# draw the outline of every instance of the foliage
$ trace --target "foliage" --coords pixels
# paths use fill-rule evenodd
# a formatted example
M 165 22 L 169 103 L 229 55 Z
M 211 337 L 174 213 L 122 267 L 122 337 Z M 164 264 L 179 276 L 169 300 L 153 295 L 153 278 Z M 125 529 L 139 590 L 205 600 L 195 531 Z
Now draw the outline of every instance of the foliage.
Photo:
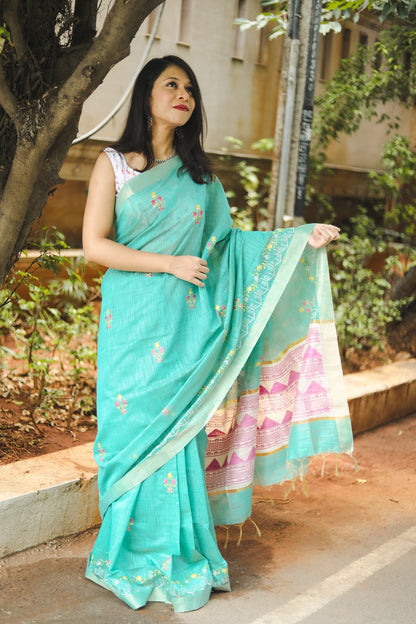
M 244 230 L 263 230 L 267 229 L 267 218 L 268 214 L 267 207 L 268 191 L 270 184 L 270 179 L 268 174 L 263 174 L 259 168 L 243 159 L 237 162 L 236 169 L 244 195 L 244 206 L 231 206 L 230 211 L 234 222 L 234 226 Z M 226 139 L 229 145 L 222 150 L 224 154 L 223 159 L 230 158 L 229 154 L 229 150 L 238 151 L 244 147 L 244 143 L 240 140 L 236 138 L 228 136 Z M 273 139 L 264 138 L 257 141 L 251 145 L 251 149 L 257 150 L 262 152 L 271 150 L 273 146 Z M 235 198 L 235 192 L 228 192 L 227 196 L 230 200 Z
M 25 430 L 34 430 L 41 435 L 40 424 L 64 426 L 70 431 L 84 415 L 93 412 L 94 407 L 89 380 L 95 361 L 95 350 L 94 346 L 97 322 L 91 301 L 86 300 L 93 295 L 82 280 L 83 264 L 78 258 L 75 262 L 59 254 L 66 246 L 63 235 L 55 231 L 43 239 L 39 249 L 40 254 L 25 272 L 16 268 L 2 293 L 3 298 L 0 304 L 0 334 L 3 338 L 0 348 L 0 353 L 16 360 L 15 368 L 10 368 L 2 378 L 2 385 L 15 403 L 23 403 L 28 407 L 20 426 Z M 60 269 L 65 274 L 58 279 L 51 279 L 48 284 L 41 283 L 35 272 L 41 269 L 48 269 L 57 274 Z
M 263 8 L 268 9 L 258 14 L 255 20 L 251 20 L 243 18 L 236 18 L 235 23 L 240 26 L 241 30 L 245 30 L 255 26 L 258 29 L 266 27 L 270 28 L 269 33 L 269 37 L 272 39 L 286 34 L 289 20 L 288 5 L 288 0 L 273 1 L 267 0 L 261 3 Z
M 395 245 L 393 252 L 386 239 L 386 231 L 377 225 L 362 209 L 359 215 L 352 218 L 345 231 L 330 252 L 330 267 L 335 316 L 341 354 L 345 359 L 351 350 L 369 349 L 374 346 L 383 349 L 383 340 L 389 323 L 400 320 L 408 299 L 392 301 L 388 297 L 391 286 L 392 274 L 396 267 L 401 252 L 414 262 L 416 261 L 416 252 L 403 245 Z M 374 272 L 369 266 L 369 261 L 373 255 L 378 253 L 386 254 L 387 258 L 382 271 Z
M 382 163 L 385 169 L 384 173 L 370 172 L 370 176 L 378 187 L 384 191 L 386 198 L 384 214 L 383 218 L 385 227 L 393 229 L 416 243 L 416 145 L 411 145 L 408 137 L 396 135 L 385 144 L 382 159 Z
M 380 21 L 383 22 L 389 18 L 397 17 L 404 20 L 414 20 L 416 12 L 416 0 L 323 0 L 321 27 L 321 33 L 326 34 L 330 31 L 341 32 L 341 21 L 346 20 L 359 21 L 360 13 L 365 10 L 371 11 L 379 14 Z M 289 2 L 285 0 L 266 0 L 261 3 L 264 10 L 256 16 L 255 20 L 243 18 L 238 18 L 234 21 L 243 30 L 253 27 L 259 28 L 269 27 L 269 37 L 272 39 L 286 34 L 289 24 Z

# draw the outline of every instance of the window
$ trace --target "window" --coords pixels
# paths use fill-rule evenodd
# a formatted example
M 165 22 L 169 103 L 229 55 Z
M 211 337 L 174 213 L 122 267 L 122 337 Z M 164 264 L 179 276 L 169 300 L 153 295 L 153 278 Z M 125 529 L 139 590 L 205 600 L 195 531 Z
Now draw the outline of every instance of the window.
M 147 19 L 147 35 L 150 36 L 153 30 L 154 25 L 156 20 L 157 12 L 158 14 L 159 7 L 158 7 L 152 11 L 149 15 Z M 160 38 L 160 37 L 159 27 L 156 33 L 156 38 Z
M 329 78 L 330 63 L 332 43 L 332 30 L 324 36 L 323 41 L 322 56 L 321 60 L 320 79 L 325 80 Z
M 263 65 L 267 65 L 268 61 L 269 53 L 269 37 L 268 28 L 264 27 L 258 30 L 258 36 L 257 62 L 257 63 Z
M 341 59 L 347 59 L 350 53 L 351 31 L 351 30 L 347 28 L 346 28 L 342 30 L 341 52 Z
M 190 40 L 191 30 L 191 0 L 182 0 L 181 3 L 180 17 L 179 28 L 179 34 L 178 38 L 180 43 L 185 44 L 189 44 Z
M 233 57 L 237 59 L 243 59 L 244 55 L 245 42 L 246 36 L 246 31 L 242 31 L 239 26 L 235 26 L 235 35 L 233 53 Z M 236 18 L 247 18 L 247 0 L 237 0 L 236 13 Z
M 359 46 L 362 48 L 366 47 L 368 44 L 368 35 L 364 33 L 360 33 L 359 38 Z M 363 59 L 361 65 L 361 71 L 365 72 L 365 62 L 364 64 L 365 53 L 364 48 L 363 51 Z

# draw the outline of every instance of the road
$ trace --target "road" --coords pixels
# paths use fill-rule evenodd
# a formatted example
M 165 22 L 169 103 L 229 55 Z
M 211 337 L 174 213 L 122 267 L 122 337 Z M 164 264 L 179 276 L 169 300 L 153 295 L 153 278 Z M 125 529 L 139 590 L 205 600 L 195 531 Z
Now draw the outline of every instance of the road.
M 305 487 L 298 483 L 291 490 L 289 485 L 256 490 L 252 517 L 261 530 L 260 538 L 253 523 L 245 522 L 241 542 L 238 546 L 239 528 L 230 528 L 228 547 L 224 549 L 225 529 L 217 528 L 218 541 L 230 568 L 232 590 L 230 594 L 215 593 L 205 607 L 199 611 L 175 615 L 169 605 L 154 603 L 135 613 L 107 591 L 84 579 L 85 562 L 96 533 L 91 531 L 72 538 L 65 538 L 4 559 L 0 564 L 0 624 L 153 624 L 161 622 L 168 624 L 383 624 L 415 624 L 416 618 L 416 414 L 355 437 L 354 455 L 359 471 L 350 457 L 328 458 L 323 466 L 322 457 L 312 461 Z

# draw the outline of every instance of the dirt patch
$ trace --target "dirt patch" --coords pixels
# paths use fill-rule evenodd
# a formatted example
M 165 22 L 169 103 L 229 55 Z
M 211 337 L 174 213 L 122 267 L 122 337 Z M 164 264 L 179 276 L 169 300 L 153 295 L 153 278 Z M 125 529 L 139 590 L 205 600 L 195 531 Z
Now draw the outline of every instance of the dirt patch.
M 82 373 L 73 375 L 74 366 L 65 352 L 60 352 L 44 379 L 39 374 L 35 375 L 28 370 L 27 363 L 12 356 L 4 358 L 0 372 L 0 465 L 67 448 L 94 440 L 96 432 L 95 389 L 96 377 L 93 363 L 86 363 Z M 87 336 L 83 342 L 92 344 L 91 338 Z M 12 351 L 10 339 L 5 344 Z M 42 399 L 38 400 L 41 392 Z

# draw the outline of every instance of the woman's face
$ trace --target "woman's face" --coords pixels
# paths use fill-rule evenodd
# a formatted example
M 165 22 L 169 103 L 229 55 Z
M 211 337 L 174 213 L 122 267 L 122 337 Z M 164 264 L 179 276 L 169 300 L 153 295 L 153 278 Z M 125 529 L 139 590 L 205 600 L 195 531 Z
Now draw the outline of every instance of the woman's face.
M 172 65 L 165 69 L 155 81 L 151 94 L 149 103 L 153 127 L 158 124 L 174 127 L 183 126 L 190 118 L 195 108 L 195 103 L 191 81 L 186 73 L 178 66 Z

